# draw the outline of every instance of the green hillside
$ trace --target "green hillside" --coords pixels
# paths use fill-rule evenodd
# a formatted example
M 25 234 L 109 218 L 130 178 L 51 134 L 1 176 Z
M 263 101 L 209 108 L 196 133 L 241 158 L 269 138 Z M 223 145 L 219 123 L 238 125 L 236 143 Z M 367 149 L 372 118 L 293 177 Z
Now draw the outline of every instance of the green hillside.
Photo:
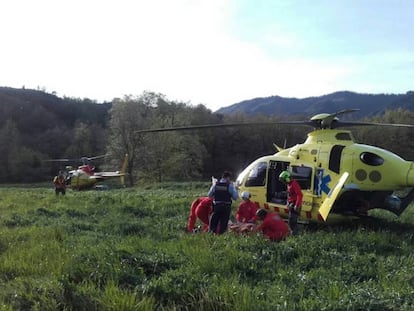
M 78 166 L 82 156 L 110 155 L 102 161 L 94 163 L 98 169 L 119 170 L 124 154 L 129 154 L 128 183 L 152 181 L 203 180 L 221 174 L 223 170 L 230 170 L 237 174 L 251 162 L 261 156 L 275 153 L 274 144 L 290 146 L 303 142 L 310 128 L 297 126 L 260 125 L 266 123 L 290 120 L 305 120 L 318 113 L 358 107 L 358 112 L 341 116 L 345 119 L 360 119 L 391 123 L 413 123 L 413 92 L 402 95 L 365 95 L 348 92 L 339 92 L 329 95 L 301 100 L 293 99 L 274 98 L 280 111 L 274 114 L 269 110 L 272 105 L 267 104 L 267 99 L 261 99 L 263 105 L 255 105 L 253 100 L 241 104 L 246 111 L 226 114 L 214 113 L 202 105 L 172 101 L 162 94 L 150 92 L 115 100 L 111 103 L 97 103 L 88 99 L 61 98 L 39 90 L 2 88 L 0 92 L 0 183 L 10 183 L 47 181 L 67 165 Z M 378 128 L 353 128 L 357 141 L 388 149 L 407 159 L 414 159 L 411 129 L 381 129 L 382 135 L 378 136 Z M 193 125 L 237 123 L 239 122 L 256 122 L 258 125 L 180 132 L 141 134 L 140 129 Z M 44 161 L 62 159 L 80 159 L 71 163 Z M 231 106 L 223 109 L 235 108 Z

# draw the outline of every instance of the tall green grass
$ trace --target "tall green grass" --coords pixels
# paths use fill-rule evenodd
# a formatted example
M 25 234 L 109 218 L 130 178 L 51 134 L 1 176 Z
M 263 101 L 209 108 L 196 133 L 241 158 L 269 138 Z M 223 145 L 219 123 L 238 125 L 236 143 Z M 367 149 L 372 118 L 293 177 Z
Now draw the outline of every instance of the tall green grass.
M 65 197 L 56 197 L 50 188 L 0 188 L 0 310 L 410 310 L 414 309 L 414 207 L 410 207 L 400 218 L 377 211 L 374 218 L 332 226 L 304 226 L 300 235 L 279 243 L 269 242 L 260 235 L 240 236 L 230 233 L 220 236 L 204 234 L 185 234 L 185 227 L 191 202 L 195 197 L 206 194 L 208 183 L 166 183 L 137 188 L 106 191 L 68 192 Z

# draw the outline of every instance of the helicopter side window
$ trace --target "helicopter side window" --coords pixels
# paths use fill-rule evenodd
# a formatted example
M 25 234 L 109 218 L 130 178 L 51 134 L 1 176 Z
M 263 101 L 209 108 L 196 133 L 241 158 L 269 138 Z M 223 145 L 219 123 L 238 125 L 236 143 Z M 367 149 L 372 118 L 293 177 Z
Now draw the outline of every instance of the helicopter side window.
M 331 150 L 329 158 L 329 169 L 334 172 L 338 174 L 340 173 L 340 167 L 343 149 L 346 147 L 342 145 L 334 145 Z
M 352 141 L 352 138 L 350 134 L 346 132 L 341 132 L 337 134 L 335 135 L 337 136 L 335 136 L 337 140 L 343 140 Z
M 253 186 L 264 186 L 265 184 L 266 175 L 267 169 L 267 163 L 265 162 L 258 162 L 250 171 L 248 177 L 245 184 L 246 187 Z
M 298 181 L 298 182 L 302 189 L 311 189 L 312 168 L 311 167 L 301 166 L 292 166 L 291 169 L 291 173 L 293 178 Z

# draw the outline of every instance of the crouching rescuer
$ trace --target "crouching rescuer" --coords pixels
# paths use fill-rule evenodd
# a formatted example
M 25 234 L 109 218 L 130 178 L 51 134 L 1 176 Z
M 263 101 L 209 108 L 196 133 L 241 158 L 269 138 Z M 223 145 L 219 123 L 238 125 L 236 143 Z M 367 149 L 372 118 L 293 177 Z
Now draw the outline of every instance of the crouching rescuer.
M 281 218 L 278 213 L 274 212 L 269 212 L 264 209 L 259 209 L 256 213 L 257 219 L 262 221 L 261 224 L 256 227 L 253 231 L 256 232 L 261 231 L 269 240 L 274 241 L 280 241 L 286 238 L 290 234 L 290 230 L 288 226 Z
M 212 199 L 208 197 L 201 197 L 194 200 L 191 205 L 190 214 L 188 219 L 187 228 L 187 232 L 194 232 L 194 228 L 197 218 L 203 223 L 203 231 L 207 233 L 209 226 L 209 217 L 212 211 Z

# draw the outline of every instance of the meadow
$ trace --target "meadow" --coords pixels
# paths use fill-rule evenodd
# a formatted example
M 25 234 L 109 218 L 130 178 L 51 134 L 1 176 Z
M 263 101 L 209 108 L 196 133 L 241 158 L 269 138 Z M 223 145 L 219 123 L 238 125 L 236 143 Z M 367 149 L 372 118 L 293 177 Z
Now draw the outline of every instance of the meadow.
M 195 197 L 206 195 L 209 183 L 164 183 L 141 187 L 103 191 L 68 192 L 65 197 L 56 197 L 52 189 L 45 187 L 0 187 L 0 310 L 414 310 L 414 206 L 410 206 L 400 218 L 387 213 L 375 213 L 373 218 L 337 225 L 302 226 L 300 235 L 279 243 L 269 242 L 260 235 L 241 236 L 230 233 L 220 236 L 184 233 L 191 202 Z

